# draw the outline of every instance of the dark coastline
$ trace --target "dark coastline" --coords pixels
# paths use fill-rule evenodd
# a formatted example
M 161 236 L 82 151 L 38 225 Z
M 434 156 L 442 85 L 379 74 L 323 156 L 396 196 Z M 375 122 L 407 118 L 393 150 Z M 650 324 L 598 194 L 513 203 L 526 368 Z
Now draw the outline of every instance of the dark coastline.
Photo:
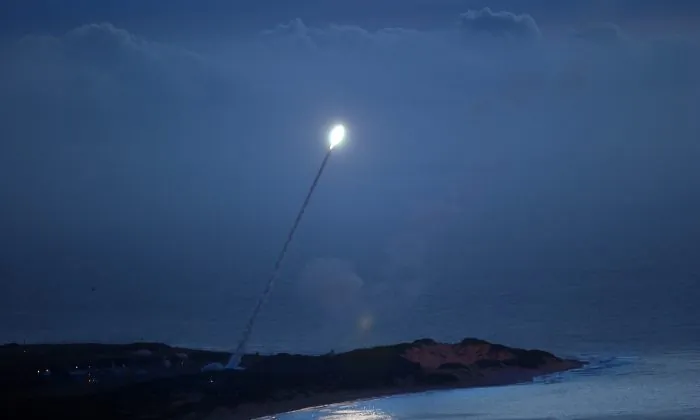
M 68 418 L 132 419 L 199 418 L 242 420 L 323 405 L 391 395 L 447 389 L 505 385 L 531 381 L 535 377 L 582 367 L 584 362 L 559 358 L 545 351 L 514 348 L 468 338 L 454 345 L 425 340 L 317 356 L 283 354 L 271 355 L 246 355 L 242 361 L 245 370 L 202 372 L 201 368 L 210 363 L 224 363 L 228 353 L 177 348 L 155 343 L 138 343 L 126 345 L 76 344 L 31 346 L 9 345 L 0 347 L 0 369 L 3 405 L 1 414 L 4 419 Z

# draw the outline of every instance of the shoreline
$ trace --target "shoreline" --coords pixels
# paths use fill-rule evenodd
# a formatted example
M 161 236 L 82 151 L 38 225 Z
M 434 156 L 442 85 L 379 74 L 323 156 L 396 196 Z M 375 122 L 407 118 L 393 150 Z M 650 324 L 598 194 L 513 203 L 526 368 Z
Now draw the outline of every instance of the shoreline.
M 206 420 L 260 420 L 267 419 L 273 416 L 316 410 L 326 407 L 347 404 L 351 404 L 396 396 L 448 391 L 509 386 L 532 383 L 535 378 L 577 369 L 583 366 L 585 362 L 570 360 L 566 360 L 561 366 L 549 369 L 520 371 L 520 375 L 505 377 L 494 376 L 481 378 L 477 380 L 463 380 L 457 385 L 410 385 L 352 391 L 340 391 L 300 396 L 290 399 L 275 401 L 268 401 L 261 403 L 246 403 L 234 408 L 220 406 L 202 418 Z
M 272 403 L 264 403 L 262 408 L 259 404 L 245 404 L 232 410 L 226 408 L 216 409 L 204 419 L 208 420 L 257 420 L 266 419 L 272 416 L 310 411 L 343 404 L 350 404 L 403 395 L 408 395 L 461 389 L 478 388 L 478 386 L 444 387 L 421 387 L 413 389 L 380 389 L 373 391 L 347 391 L 332 393 L 325 393 L 297 399 Z

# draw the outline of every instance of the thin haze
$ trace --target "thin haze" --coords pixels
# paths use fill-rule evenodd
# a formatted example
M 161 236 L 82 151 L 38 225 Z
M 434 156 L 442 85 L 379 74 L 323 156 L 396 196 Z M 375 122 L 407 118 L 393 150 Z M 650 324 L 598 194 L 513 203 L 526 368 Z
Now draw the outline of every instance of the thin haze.
M 349 140 L 331 159 L 293 243 L 281 277 L 257 325 L 252 348 L 315 351 L 431 336 L 440 340 L 474 336 L 533 346 L 642 340 L 652 328 L 659 341 L 698 344 L 700 205 L 700 38 L 696 30 L 699 8 L 689 2 L 636 1 L 598 2 L 503 1 L 497 2 L 458 1 L 302 2 L 263 2 L 269 9 L 243 2 L 158 2 L 112 1 L 53 10 L 53 2 L 34 0 L 10 5 L 0 50 L 0 341 L 102 341 L 161 340 L 176 344 L 231 348 L 238 338 L 326 148 L 324 131 L 339 118 L 349 125 Z

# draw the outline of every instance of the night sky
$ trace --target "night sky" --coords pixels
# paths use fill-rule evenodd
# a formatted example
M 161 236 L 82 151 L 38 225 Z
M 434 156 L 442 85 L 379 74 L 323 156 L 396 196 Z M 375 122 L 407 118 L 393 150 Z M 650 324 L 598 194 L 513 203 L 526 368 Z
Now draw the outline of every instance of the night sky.
M 174 344 L 228 348 L 234 346 L 326 149 L 325 131 L 337 120 L 348 125 L 349 139 L 333 154 L 289 252 L 284 269 L 252 339 L 254 348 L 317 351 L 430 336 L 444 340 L 473 336 L 526 345 L 633 342 L 653 331 L 659 341 L 700 344 L 700 3 L 690 1 L 458 0 L 261 0 L 255 1 L 185 0 L 11 0 L 0 6 L 0 342 L 161 340 Z

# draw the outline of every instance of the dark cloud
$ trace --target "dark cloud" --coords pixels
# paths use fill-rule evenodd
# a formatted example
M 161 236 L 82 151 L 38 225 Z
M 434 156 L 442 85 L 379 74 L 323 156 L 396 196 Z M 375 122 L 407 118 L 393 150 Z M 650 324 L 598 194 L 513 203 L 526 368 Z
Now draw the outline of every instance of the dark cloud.
M 2 243 L 3 274 L 19 278 L 0 306 L 9 313 L 23 313 L 39 298 L 49 302 L 45 314 L 18 318 L 11 339 L 51 336 L 51 331 L 70 331 L 62 338 L 109 336 L 102 326 L 119 319 L 118 338 L 144 333 L 154 340 L 171 337 L 232 344 L 230 332 L 242 324 L 269 269 L 269 262 L 325 149 L 322 128 L 340 116 L 351 126 L 353 137 L 328 167 L 288 262 L 297 267 L 286 281 L 295 286 L 271 300 L 256 340 L 298 340 L 298 330 L 285 324 L 284 331 L 266 334 L 267 322 L 294 320 L 300 307 L 342 308 L 354 316 L 345 333 L 370 322 L 385 341 L 404 333 L 411 336 L 440 324 L 443 315 L 465 319 L 465 331 L 481 322 L 459 311 L 487 312 L 488 299 L 473 297 L 499 293 L 482 273 L 502 269 L 692 264 L 697 228 L 699 174 L 697 169 L 700 102 L 698 45 L 689 37 L 662 40 L 627 35 L 628 42 L 616 42 L 620 32 L 614 27 L 580 33 L 583 39 L 542 31 L 529 15 L 482 9 L 462 14 L 460 26 L 429 31 L 338 25 L 316 26 L 297 20 L 251 40 L 235 39 L 205 54 L 146 40 L 108 24 L 87 25 L 57 36 L 30 36 L 3 49 L 0 61 L 0 188 Z M 532 278 L 513 283 L 555 293 L 558 286 Z M 133 313 L 152 314 L 149 326 L 123 320 Z M 484 38 L 538 40 L 528 44 L 492 41 Z M 159 322 L 181 329 L 162 333 Z M 87 291 L 98 281 L 99 298 Z M 321 337 L 314 338 L 324 350 L 331 346 Z M 340 258 L 314 260 L 320 254 Z
M 282 46 L 289 46 L 305 48 L 315 48 L 316 46 L 308 29 L 301 19 L 297 18 L 285 23 L 277 25 L 274 29 L 263 31 L 262 36 L 271 42 L 279 41 L 283 42 Z
M 527 14 L 517 14 L 506 11 L 493 12 L 490 8 L 487 7 L 480 10 L 471 10 L 460 15 L 459 26 L 461 32 L 467 36 L 478 36 L 505 37 L 530 40 L 539 38 L 541 35 L 539 28 L 533 17 Z
M 372 31 L 355 25 L 345 25 L 333 24 L 322 27 L 312 27 L 305 24 L 301 19 L 298 18 L 279 25 L 273 29 L 262 32 L 262 39 L 280 46 L 314 50 L 329 51 L 340 49 L 344 50 L 369 52 L 378 48 L 395 48 L 399 46 L 419 42 L 425 37 L 417 31 L 401 28 L 384 28 Z
M 90 24 L 79 27 L 70 31 L 61 38 L 64 47 L 72 58 L 79 60 L 86 60 L 90 62 L 100 62 L 106 60 L 106 67 L 122 65 L 122 60 L 132 55 L 136 55 L 144 57 L 154 57 L 160 47 L 156 44 L 147 42 L 123 29 L 117 28 L 107 22 L 100 24 Z
M 107 23 L 85 25 L 58 36 L 26 36 L 6 51 L 13 59 L 3 67 L 5 75 L 2 82 L 7 83 L 5 90 L 17 100 L 26 101 L 41 95 L 36 100 L 70 101 L 89 100 L 104 104 L 117 105 L 117 98 L 142 102 L 184 100 L 205 101 L 220 98 L 221 92 L 230 89 L 230 80 L 221 77 L 221 69 L 216 69 L 202 57 L 188 50 L 148 41 Z

